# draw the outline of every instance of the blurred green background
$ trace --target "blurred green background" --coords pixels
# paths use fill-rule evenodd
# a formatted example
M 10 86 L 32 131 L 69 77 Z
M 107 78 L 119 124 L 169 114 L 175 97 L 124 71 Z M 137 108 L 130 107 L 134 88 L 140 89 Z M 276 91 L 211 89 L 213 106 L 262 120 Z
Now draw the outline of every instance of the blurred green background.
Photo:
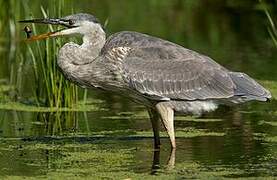
M 21 42 L 26 36 L 22 30 L 24 26 L 17 23 L 18 20 L 34 17 L 43 17 L 41 6 L 45 9 L 50 17 L 54 17 L 66 15 L 76 12 L 84 12 L 93 14 L 100 19 L 102 23 L 107 23 L 107 31 L 108 35 L 119 31 L 126 30 L 137 31 L 160 37 L 207 55 L 214 59 L 231 70 L 238 71 L 243 71 L 257 79 L 264 80 L 276 80 L 277 76 L 275 69 L 276 63 L 276 50 L 268 31 L 270 24 L 264 12 L 264 7 L 268 8 L 274 20 L 276 13 L 276 1 L 263 1 L 263 4 L 258 1 L 248 0 L 241 1 L 233 0 L 174 0 L 170 1 L 164 0 L 132 0 L 134 1 L 120 0 L 115 1 L 109 0 L 104 0 L 100 2 L 96 0 L 87 1 L 83 0 L 79 2 L 72 0 L 61 1 L 53 0 L 46 1 L 34 0 L 21 1 L 19 0 L 11 0 L 7 1 L 0 1 L 1 9 L 0 15 L 1 19 L 0 23 L 1 27 L 0 32 L 1 64 L 0 79 L 7 79 L 14 84 L 19 91 L 20 96 L 24 96 L 33 91 L 29 88 L 35 89 L 36 86 L 29 83 L 32 76 L 30 68 L 32 64 L 31 58 L 21 59 L 25 57 L 26 47 L 27 45 Z M 18 74 L 18 68 L 29 77 L 25 78 Z M 45 28 L 38 26 L 38 32 L 45 32 Z M 39 48 L 43 51 L 43 47 Z

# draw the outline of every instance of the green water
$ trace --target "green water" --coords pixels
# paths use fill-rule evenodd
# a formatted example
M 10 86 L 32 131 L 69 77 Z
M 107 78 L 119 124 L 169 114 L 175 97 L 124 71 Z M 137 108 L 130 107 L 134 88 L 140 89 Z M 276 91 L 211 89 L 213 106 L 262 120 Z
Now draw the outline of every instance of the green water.
M 18 57 L 12 55 L 13 51 L 10 47 L 12 40 L 1 36 L 0 45 L 0 142 L 0 179 L 40 178 L 59 179 L 65 178 L 72 179 L 86 178 L 91 179 L 103 178 L 110 179 L 198 179 L 247 178 L 274 178 L 277 174 L 277 100 L 277 51 L 272 42 L 266 29 L 267 21 L 258 4 L 249 0 L 241 1 L 190 0 L 186 1 L 176 0 L 169 1 L 165 0 L 119 0 L 85 1 L 68 1 L 66 12 L 70 12 L 73 6 L 76 12 L 88 12 L 94 14 L 103 22 L 108 18 L 107 30 L 110 34 L 122 30 L 133 30 L 157 36 L 177 43 L 207 55 L 231 70 L 245 72 L 261 82 L 271 91 L 274 98 L 270 103 L 250 103 L 234 107 L 220 107 L 217 111 L 198 117 L 177 116 L 175 121 L 177 148 L 176 152 L 171 152 L 168 139 L 162 132 L 162 147 L 160 151 L 153 151 L 151 126 L 146 111 L 143 106 L 135 104 L 128 99 L 99 91 L 90 91 L 87 103 L 82 102 L 75 108 L 54 109 L 34 107 L 31 90 L 34 86 L 30 69 L 30 63 L 26 63 L 22 72 L 21 93 L 9 85 L 10 77 L 10 63 Z M 33 1 L 27 1 L 35 17 L 42 17 L 40 10 L 40 3 L 47 7 L 52 1 Z M 24 33 L 20 32 L 17 38 L 16 49 L 21 49 L 24 44 L 18 42 L 24 38 Z M 272 9 L 276 11 L 276 2 Z

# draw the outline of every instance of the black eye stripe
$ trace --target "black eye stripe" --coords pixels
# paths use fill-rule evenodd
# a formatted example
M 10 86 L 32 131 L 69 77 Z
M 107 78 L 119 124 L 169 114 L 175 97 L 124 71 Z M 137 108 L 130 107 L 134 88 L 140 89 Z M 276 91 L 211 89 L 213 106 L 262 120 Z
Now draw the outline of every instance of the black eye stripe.
M 70 19 L 59 19 L 59 20 L 64 22 L 68 22 L 69 24 L 74 23 L 74 20 Z
M 75 21 L 71 19 L 59 19 L 60 26 L 61 25 L 62 25 L 69 28 L 74 27 L 76 26 L 74 26 L 75 22 Z
M 74 21 L 72 20 L 70 20 L 68 21 L 69 25 L 73 25 L 74 23 Z

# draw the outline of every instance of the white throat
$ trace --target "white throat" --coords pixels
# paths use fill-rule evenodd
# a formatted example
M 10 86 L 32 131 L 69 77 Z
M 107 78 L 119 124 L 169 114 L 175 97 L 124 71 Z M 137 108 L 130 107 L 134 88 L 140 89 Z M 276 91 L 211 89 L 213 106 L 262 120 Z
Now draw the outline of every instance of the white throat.
M 105 43 L 106 39 L 106 35 L 101 26 L 101 25 L 90 22 L 84 22 L 80 28 L 81 31 L 80 32 L 83 36 L 83 42 L 80 48 L 87 49 L 92 49 L 101 51 L 101 50 Z
M 65 44 L 61 49 L 59 55 L 59 60 L 64 61 L 70 62 L 70 64 L 74 64 L 78 65 L 87 64 L 95 60 L 99 55 L 104 45 L 105 45 L 106 37 L 105 33 L 102 28 L 101 25 L 91 22 L 83 22 L 79 27 L 68 29 L 61 32 L 65 35 L 79 34 L 83 35 L 83 43 L 80 45 L 76 44 L 72 42 Z M 62 65 L 66 66 L 66 63 Z

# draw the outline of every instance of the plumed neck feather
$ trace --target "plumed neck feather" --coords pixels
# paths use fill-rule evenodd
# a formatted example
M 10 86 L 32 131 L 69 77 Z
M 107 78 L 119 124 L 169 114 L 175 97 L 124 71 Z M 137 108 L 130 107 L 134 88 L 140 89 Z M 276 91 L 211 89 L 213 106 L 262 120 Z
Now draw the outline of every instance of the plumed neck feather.
M 105 43 L 106 39 L 106 35 L 101 26 L 102 25 L 96 24 L 92 24 L 84 27 L 83 34 L 83 43 L 80 47 L 80 49 L 84 49 L 86 52 L 91 53 L 93 59 L 97 57 L 101 51 Z
M 94 25 L 89 25 L 82 29 L 83 30 L 78 32 L 83 35 L 83 42 L 81 45 L 71 42 L 67 43 L 60 49 L 59 54 L 58 61 L 58 65 L 63 73 L 67 78 L 80 84 L 86 86 L 86 79 L 89 78 L 97 80 L 99 78 L 98 76 L 103 69 L 99 55 L 104 45 L 106 40 L 106 36 L 103 30 L 100 25 Z M 96 81 L 92 86 L 97 86 Z

